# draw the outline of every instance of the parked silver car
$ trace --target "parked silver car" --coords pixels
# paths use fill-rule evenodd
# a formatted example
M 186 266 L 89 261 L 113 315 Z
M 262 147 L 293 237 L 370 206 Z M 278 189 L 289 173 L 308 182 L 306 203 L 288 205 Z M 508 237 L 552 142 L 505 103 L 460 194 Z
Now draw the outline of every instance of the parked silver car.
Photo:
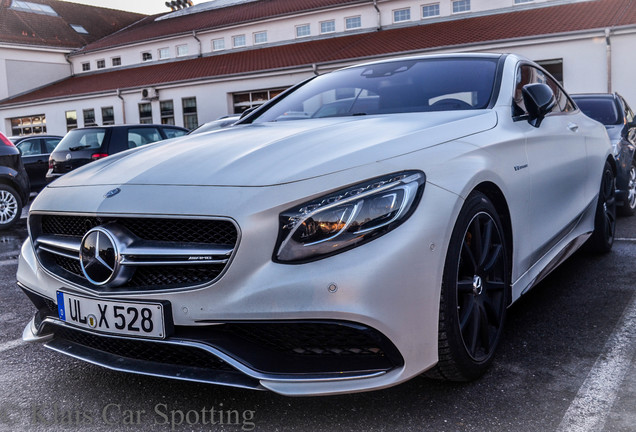
M 43 341 L 48 348 L 116 370 L 301 395 L 348 393 L 392 386 L 425 372 L 432 376 L 453 380 L 473 380 L 485 372 L 501 339 L 507 308 L 587 241 L 590 248 L 605 253 L 612 247 L 615 224 L 615 163 L 605 127 L 582 114 L 559 84 L 538 65 L 515 55 L 465 54 L 403 58 L 364 64 L 308 79 L 226 129 L 133 149 L 73 171 L 46 188 L 33 202 L 29 216 L 30 236 L 21 250 L 17 279 L 38 310 L 23 334 L 26 340 Z

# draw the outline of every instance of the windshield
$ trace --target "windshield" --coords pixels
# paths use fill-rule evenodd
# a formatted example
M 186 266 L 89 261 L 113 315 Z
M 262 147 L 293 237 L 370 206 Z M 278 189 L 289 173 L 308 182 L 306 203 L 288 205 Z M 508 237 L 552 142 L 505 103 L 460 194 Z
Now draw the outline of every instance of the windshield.
M 616 104 L 613 99 L 607 98 L 580 98 L 575 98 L 576 103 L 582 112 L 589 117 L 605 125 L 612 125 L 621 123 L 622 119 L 619 115 Z
M 100 148 L 104 139 L 106 133 L 106 129 L 96 128 L 89 129 L 75 129 L 68 132 L 55 149 L 57 151 L 68 150 L 73 151 L 89 149 L 96 149 Z
M 253 123 L 316 118 L 433 111 L 483 109 L 489 105 L 494 86 L 497 63 L 497 58 L 456 58 L 411 59 L 371 64 L 342 70 L 320 76 L 301 86 L 278 101 L 274 100 L 270 107 L 254 119 Z

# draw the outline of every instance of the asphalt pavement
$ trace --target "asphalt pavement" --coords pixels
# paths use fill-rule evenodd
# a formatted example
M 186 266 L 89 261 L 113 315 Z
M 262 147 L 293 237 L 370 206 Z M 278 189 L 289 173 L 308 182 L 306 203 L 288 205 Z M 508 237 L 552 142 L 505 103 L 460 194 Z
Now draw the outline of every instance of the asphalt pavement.
M 14 282 L 20 245 L 27 233 L 23 222 L 14 230 L 0 235 L 0 431 L 129 431 L 247 431 L 487 431 L 630 432 L 636 430 L 636 265 L 636 217 L 618 219 L 617 241 L 611 253 L 599 257 L 578 252 L 510 309 L 505 334 L 493 366 L 485 376 L 473 383 L 455 384 L 419 378 L 386 390 L 333 397 L 289 398 L 269 393 L 125 374 L 94 366 L 47 350 L 40 345 L 23 343 L 19 337 L 35 310 Z

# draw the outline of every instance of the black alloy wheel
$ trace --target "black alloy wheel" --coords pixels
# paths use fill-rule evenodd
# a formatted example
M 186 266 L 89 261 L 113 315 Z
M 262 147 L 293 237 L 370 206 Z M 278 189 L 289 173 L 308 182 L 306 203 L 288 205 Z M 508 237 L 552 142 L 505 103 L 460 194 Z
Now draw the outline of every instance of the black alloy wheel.
M 636 211 L 636 162 L 634 159 L 630 165 L 630 169 L 628 175 L 628 179 L 627 196 L 623 202 L 623 206 L 616 208 L 622 216 L 632 216 Z
M 613 245 L 616 226 L 616 217 L 615 174 L 609 162 L 605 162 L 596 208 L 594 226 L 594 230 L 588 241 L 587 246 L 592 252 L 599 253 L 606 253 L 610 251 Z
M 488 198 L 480 192 L 474 192 L 467 199 L 461 211 L 451 237 L 445 264 L 440 304 L 439 333 L 438 345 L 439 353 L 439 364 L 427 374 L 433 377 L 456 381 L 466 381 L 478 378 L 486 371 L 492 360 L 502 334 L 509 297 L 510 274 L 507 247 L 501 222 L 496 210 Z

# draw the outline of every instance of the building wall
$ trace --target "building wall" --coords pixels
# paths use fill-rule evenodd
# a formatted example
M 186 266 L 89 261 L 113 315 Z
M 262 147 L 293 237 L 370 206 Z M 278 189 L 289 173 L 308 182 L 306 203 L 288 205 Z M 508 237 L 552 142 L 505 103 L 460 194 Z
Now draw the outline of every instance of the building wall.
M 70 76 L 71 69 L 65 58 L 66 51 L 37 50 L 25 48 L 0 48 L 0 100 L 10 97 Z

